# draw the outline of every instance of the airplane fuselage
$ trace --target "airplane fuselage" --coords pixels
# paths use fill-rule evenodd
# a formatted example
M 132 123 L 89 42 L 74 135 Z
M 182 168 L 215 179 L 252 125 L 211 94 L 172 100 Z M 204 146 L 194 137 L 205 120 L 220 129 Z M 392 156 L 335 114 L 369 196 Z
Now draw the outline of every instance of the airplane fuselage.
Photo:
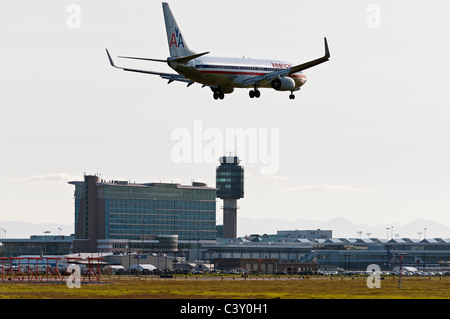
M 107 49 L 106 50 L 111 66 L 126 71 L 157 75 L 171 83 L 175 81 L 186 83 L 188 87 L 195 83 L 199 83 L 210 88 L 213 92 L 213 99 L 223 99 L 225 94 L 231 94 L 235 88 L 248 88 L 250 98 L 259 98 L 261 94 L 259 88 L 271 88 L 277 91 L 285 91 L 290 92 L 289 99 L 295 99 L 294 92 L 299 90 L 306 82 L 306 76 L 302 71 L 323 63 L 329 60 L 330 55 L 326 38 L 324 37 L 325 53 L 323 57 L 303 63 L 295 65 L 289 62 L 265 59 L 233 58 L 210 57 L 208 52 L 197 53 L 189 48 L 183 35 L 167 3 L 163 2 L 162 4 L 170 56 L 166 60 L 149 58 L 121 56 L 123 58 L 167 63 L 176 73 L 176 74 L 116 66 Z
M 180 74 L 194 82 L 200 83 L 209 86 L 215 86 L 219 87 L 226 93 L 234 88 L 240 88 L 247 87 L 242 84 L 244 80 L 257 76 L 262 75 L 281 70 L 291 68 L 293 65 L 287 61 L 240 58 L 201 57 L 190 61 L 187 64 L 169 63 L 170 67 Z M 306 83 L 306 76 L 303 72 L 298 72 L 287 76 L 294 81 L 295 86 L 294 90 L 297 90 Z M 271 82 L 261 81 L 257 86 L 264 88 L 272 88 Z

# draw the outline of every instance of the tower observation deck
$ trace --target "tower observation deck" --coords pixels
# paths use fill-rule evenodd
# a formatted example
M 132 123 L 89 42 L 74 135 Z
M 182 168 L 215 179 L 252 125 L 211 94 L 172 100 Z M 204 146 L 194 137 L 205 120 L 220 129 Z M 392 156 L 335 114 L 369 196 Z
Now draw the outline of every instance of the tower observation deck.
M 220 165 L 216 169 L 216 178 L 217 198 L 223 199 L 223 238 L 237 238 L 237 200 L 244 197 L 244 171 L 243 167 L 239 166 L 240 161 L 237 156 L 224 156 L 219 159 Z

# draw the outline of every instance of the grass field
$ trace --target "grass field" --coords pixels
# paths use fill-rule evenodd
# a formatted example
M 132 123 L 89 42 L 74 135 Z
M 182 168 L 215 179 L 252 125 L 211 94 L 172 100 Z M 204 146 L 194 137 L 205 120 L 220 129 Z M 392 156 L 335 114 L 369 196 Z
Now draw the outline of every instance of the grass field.
M 388 277 L 381 281 L 381 288 L 369 289 L 366 284 L 366 278 L 318 278 L 304 279 L 300 277 L 285 278 L 267 277 L 263 278 L 259 277 L 244 279 L 239 277 L 213 278 L 204 277 L 194 278 L 179 277 L 175 279 L 163 279 L 155 278 L 139 279 L 135 278 L 109 279 L 105 278 L 101 283 L 82 283 L 80 288 L 68 288 L 65 283 L 54 283 L 0 282 L 0 298 L 29 299 L 180 299 L 383 299 L 387 298 L 392 299 L 450 299 L 450 278 L 441 277 L 404 277 L 402 283 L 402 289 L 399 289 L 398 277 Z

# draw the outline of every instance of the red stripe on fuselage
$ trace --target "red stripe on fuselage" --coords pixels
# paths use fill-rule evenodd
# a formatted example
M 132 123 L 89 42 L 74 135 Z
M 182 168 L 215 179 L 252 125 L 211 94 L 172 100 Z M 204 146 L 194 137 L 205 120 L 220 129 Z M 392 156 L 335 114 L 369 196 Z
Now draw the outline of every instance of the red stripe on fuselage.
M 224 74 L 243 75 L 252 75 L 257 76 L 272 73 L 270 72 L 263 73 L 251 72 L 246 72 L 226 71 L 203 71 L 198 70 L 199 73 L 208 74 Z M 290 74 L 292 75 L 288 75 L 288 77 L 299 78 L 306 78 L 306 76 L 302 74 Z
M 254 76 L 266 74 L 267 73 L 245 72 L 228 71 L 198 71 L 199 73 L 210 74 L 226 74 L 243 75 L 256 75 Z

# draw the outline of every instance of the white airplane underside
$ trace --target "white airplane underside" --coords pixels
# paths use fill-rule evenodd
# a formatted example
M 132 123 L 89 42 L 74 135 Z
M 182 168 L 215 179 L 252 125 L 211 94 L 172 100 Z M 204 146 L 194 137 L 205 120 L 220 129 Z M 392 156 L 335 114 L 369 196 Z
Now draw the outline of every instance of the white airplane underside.
M 259 88 L 270 88 L 279 91 L 291 91 L 290 100 L 295 98 L 293 92 L 300 90 L 300 87 L 306 83 L 306 76 L 302 71 L 329 60 L 330 55 L 326 38 L 324 38 L 325 48 L 325 55 L 318 59 L 295 66 L 289 62 L 274 60 L 264 60 L 241 58 L 222 58 L 205 56 L 210 52 L 197 53 L 189 49 L 167 3 L 162 3 L 169 47 L 170 57 L 165 60 L 134 57 L 120 57 L 124 58 L 167 63 L 177 74 L 165 73 L 121 67 L 115 65 L 107 49 L 106 50 L 110 63 L 113 67 L 127 71 L 156 75 L 171 82 L 175 81 L 187 83 L 187 86 L 197 83 L 210 87 L 213 92 L 214 99 L 223 99 L 225 94 L 231 94 L 235 88 L 251 88 L 248 95 L 252 98 L 260 98 Z

